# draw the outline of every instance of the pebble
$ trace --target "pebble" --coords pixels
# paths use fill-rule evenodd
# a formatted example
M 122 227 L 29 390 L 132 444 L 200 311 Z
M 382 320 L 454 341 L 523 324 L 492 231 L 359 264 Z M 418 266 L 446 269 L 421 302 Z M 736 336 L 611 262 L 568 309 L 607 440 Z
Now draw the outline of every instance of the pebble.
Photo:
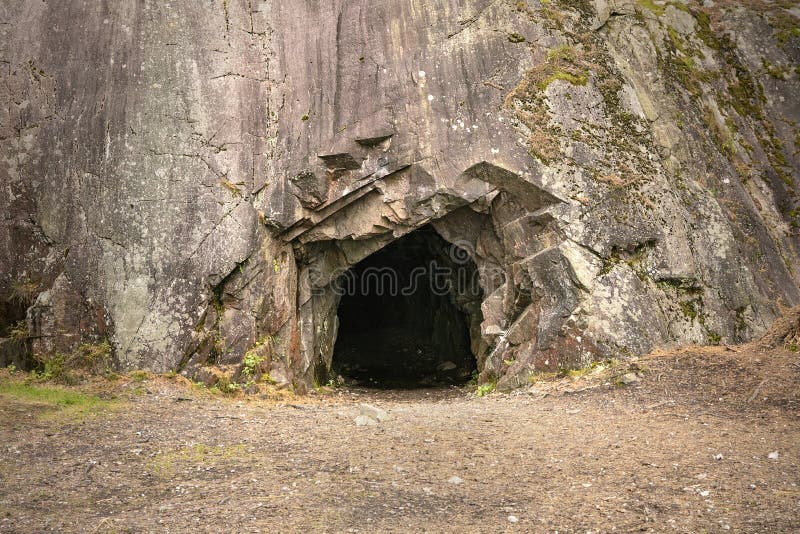
M 360 411 L 360 415 L 368 417 L 378 422 L 388 421 L 390 418 L 389 414 L 384 410 L 375 406 L 367 404 L 359 404 Z
M 779 458 L 779 454 L 777 451 L 773 451 L 768 454 L 768 458 L 772 460 L 776 460 Z
M 619 382 L 625 385 L 630 385 L 636 383 L 640 381 L 639 377 L 634 373 L 626 373 L 619 378 Z
M 360 415 L 355 418 L 355 424 L 358 426 L 370 426 L 378 424 L 376 420 L 369 417 L 365 415 Z
M 508 518 L 507 518 L 510 523 L 516 523 L 520 520 L 515 516 L 513 515 L 509 515 Z
M 462 484 L 464 480 L 457 476 L 453 476 L 449 478 L 447 482 L 451 484 L 457 484 L 455 485 Z
M 438 365 L 437 368 L 440 371 L 445 371 L 452 370 L 457 368 L 456 364 L 450 361 L 445 361 Z

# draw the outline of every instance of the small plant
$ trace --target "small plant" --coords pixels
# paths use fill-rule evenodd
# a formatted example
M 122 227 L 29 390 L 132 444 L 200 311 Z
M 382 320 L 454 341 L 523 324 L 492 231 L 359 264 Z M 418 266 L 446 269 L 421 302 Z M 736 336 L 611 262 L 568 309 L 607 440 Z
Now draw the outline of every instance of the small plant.
M 108 340 L 97 343 L 80 345 L 71 356 L 69 363 L 70 367 L 83 368 L 97 374 L 107 371 L 111 367 L 112 348 Z
M 28 278 L 28 279 L 13 282 L 11 286 L 11 301 L 21 305 L 31 305 L 39 292 L 39 285 Z
M 491 393 L 495 390 L 496 386 L 496 382 L 492 381 L 484 384 L 479 385 L 477 389 L 476 394 L 479 398 L 487 395 Z
M 225 394 L 234 394 L 238 392 L 242 389 L 242 386 L 236 382 L 232 381 L 225 380 L 221 380 L 215 387 L 221 392 Z
M 261 368 L 262 364 L 267 360 L 267 355 L 272 353 L 273 338 L 268 335 L 257 341 L 254 345 L 244 356 L 242 366 L 240 372 L 240 378 L 250 385 L 257 379 L 262 376 L 263 371 Z
M 39 361 L 40 367 L 39 371 L 33 370 L 31 375 L 40 381 L 53 381 L 71 384 L 76 381 L 72 374 L 65 369 L 66 356 L 60 353 L 54 353 Z
M 265 361 L 265 357 L 259 355 L 254 349 L 245 354 L 241 374 L 243 379 L 252 379 L 254 376 L 258 366 Z
M 55 352 L 36 358 L 36 369 L 31 373 L 38 381 L 53 381 L 69 385 L 77 383 L 80 377 L 74 371 L 82 371 L 97 374 L 107 373 L 111 365 L 112 348 L 108 340 L 92 344 L 83 344 L 69 354 Z
M 337 374 L 329 379 L 326 384 L 326 387 L 335 389 L 344 386 L 344 380 L 342 376 Z
M 228 190 L 234 197 L 238 197 L 242 196 L 242 191 L 238 185 L 234 183 L 227 179 L 221 179 L 220 184 Z
M 467 384 L 468 386 L 472 386 L 473 387 L 477 386 L 479 378 L 479 374 L 477 370 L 474 370 L 471 375 L 470 379 Z
M 129 373 L 130 378 L 137 382 L 142 382 L 147 379 L 148 379 L 149 375 L 148 371 L 140 370 L 134 370 Z
M 30 335 L 28 328 L 27 322 L 23 320 L 18 322 L 11 327 L 8 333 L 9 337 L 13 340 L 17 342 L 23 342 L 29 339 Z

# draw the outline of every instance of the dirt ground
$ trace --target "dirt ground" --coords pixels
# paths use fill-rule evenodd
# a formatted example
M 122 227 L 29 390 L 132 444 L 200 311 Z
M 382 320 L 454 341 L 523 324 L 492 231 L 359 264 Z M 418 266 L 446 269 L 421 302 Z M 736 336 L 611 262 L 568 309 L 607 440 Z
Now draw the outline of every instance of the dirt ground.
M 339 390 L 325 394 L 271 399 L 216 397 L 177 378 L 151 377 L 141 381 L 130 377 L 78 387 L 114 401 L 82 412 L 16 394 L 7 385 L 20 383 L 19 373 L 0 377 L 6 388 L 0 400 L 0 532 L 477 532 L 799 532 L 800 524 L 800 354 L 781 348 L 767 350 L 754 346 L 708 347 L 662 352 L 567 377 L 543 379 L 524 391 L 478 397 L 469 388 L 401 391 Z M 387 410 L 390 420 L 359 427 L 354 422 L 362 402 Z M 624 387 L 618 378 L 629 371 L 642 379 Z

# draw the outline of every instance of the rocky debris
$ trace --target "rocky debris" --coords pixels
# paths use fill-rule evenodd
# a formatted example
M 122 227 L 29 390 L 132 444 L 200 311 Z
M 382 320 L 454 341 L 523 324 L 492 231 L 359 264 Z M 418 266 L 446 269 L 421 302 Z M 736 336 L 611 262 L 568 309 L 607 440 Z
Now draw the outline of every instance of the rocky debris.
M 772 451 L 774 452 L 771 452 L 767 455 L 768 459 L 773 460 L 777 460 L 779 457 L 779 453 L 776 451 Z
M 454 475 L 450 477 L 447 481 L 449 484 L 458 485 L 462 484 L 465 481 L 459 477 Z

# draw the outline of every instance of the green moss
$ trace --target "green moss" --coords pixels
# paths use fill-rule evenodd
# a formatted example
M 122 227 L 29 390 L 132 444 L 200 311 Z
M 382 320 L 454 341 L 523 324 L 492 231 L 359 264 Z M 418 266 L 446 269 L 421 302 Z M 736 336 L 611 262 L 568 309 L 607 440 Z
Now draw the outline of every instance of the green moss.
M 658 16 L 662 16 L 664 13 L 666 8 L 666 4 L 658 4 L 653 0 L 636 0 L 637 4 L 653 12 Z
M 792 40 L 800 39 L 800 19 L 788 11 L 781 9 L 774 9 L 769 14 L 770 23 L 774 30 L 774 34 L 779 44 L 782 48 L 786 48 L 790 44 Z
M 565 44 L 548 50 L 547 53 L 547 62 L 565 61 L 573 63 L 577 60 L 577 52 L 573 46 Z
M 772 64 L 765 58 L 762 58 L 762 65 L 766 73 L 771 77 L 778 80 L 784 80 L 789 72 L 791 72 L 789 68 Z
M 695 320 L 698 316 L 698 312 L 695 306 L 695 301 L 686 301 L 681 303 L 681 309 L 684 316 L 691 320 Z
M 721 339 L 721 335 L 718 333 L 714 331 L 709 330 L 707 333 L 707 340 L 708 344 L 713 345 L 717 345 L 720 343 Z
M 620 258 L 616 255 L 612 255 L 611 257 L 603 260 L 603 265 L 598 273 L 598 276 L 602 276 L 610 273 L 613 268 L 620 263 Z
M 588 81 L 588 73 L 582 73 L 576 74 L 564 71 L 555 71 L 550 75 L 539 83 L 537 86 L 540 90 L 544 90 L 552 83 L 557 80 L 561 80 L 577 86 L 585 86 Z
M 696 280 L 692 278 L 666 278 L 656 281 L 656 285 L 663 290 L 670 290 L 687 295 L 699 295 L 703 293 L 702 287 L 698 286 Z
M 705 44 L 707 46 L 713 50 L 718 50 L 720 48 L 716 34 L 711 30 L 711 20 L 709 15 L 707 12 L 700 10 L 691 11 L 698 25 L 696 34 Z

